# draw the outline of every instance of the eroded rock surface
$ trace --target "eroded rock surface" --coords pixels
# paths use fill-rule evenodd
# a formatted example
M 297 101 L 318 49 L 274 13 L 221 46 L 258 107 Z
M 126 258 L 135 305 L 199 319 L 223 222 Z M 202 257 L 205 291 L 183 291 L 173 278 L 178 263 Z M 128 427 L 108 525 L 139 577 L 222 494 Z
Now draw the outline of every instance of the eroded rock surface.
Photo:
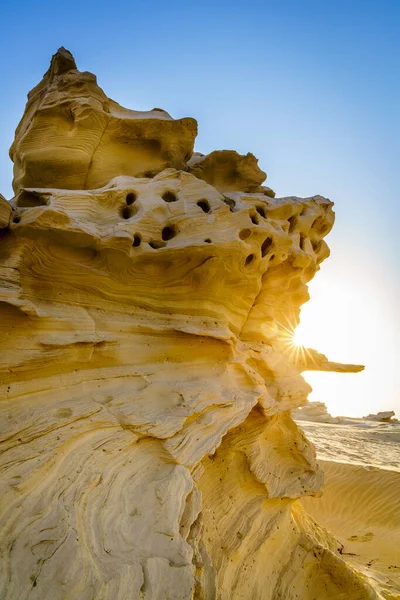
M 14 180 L 13 185 L 15 194 L 24 187 L 36 187 L 74 189 L 89 189 L 101 187 L 117 175 L 154 175 L 167 167 L 184 168 L 187 160 L 191 157 L 195 138 L 197 134 L 197 122 L 191 118 L 175 120 L 165 111 L 158 109 L 145 112 L 126 109 L 106 96 L 91 73 L 78 71 L 72 55 L 62 47 L 53 58 L 50 67 L 39 84 L 29 94 L 25 112 L 16 132 L 15 139 L 10 150 L 10 156 L 14 163 Z
M 263 192 L 221 191 L 188 171 L 185 161 L 192 150 L 195 122 L 152 117 L 155 130 L 146 122 L 108 101 L 90 74 L 79 74 L 71 55 L 61 50 L 41 84 L 32 92 L 11 153 L 16 163 L 12 220 L 1 233 L 0 258 L 1 401 L 0 592 L 1 599 L 203 600 L 354 599 L 381 598 L 366 578 L 344 562 L 335 540 L 303 511 L 297 498 L 318 493 L 324 480 L 312 446 L 290 416 L 290 410 L 305 403 L 310 388 L 300 374 L 307 368 L 354 370 L 303 348 L 301 353 L 290 343 L 301 305 L 308 299 L 307 283 L 330 252 L 323 238 L 333 226 L 332 202 L 319 196 L 308 198 L 271 198 Z M 161 148 L 173 148 L 168 159 L 151 149 L 145 162 L 141 150 L 156 131 Z M 136 143 L 119 144 L 115 127 Z M 113 125 L 97 144 L 105 122 Z M 137 176 L 149 169 L 158 171 L 154 177 Z M 66 116 L 72 108 L 79 117 Z
M 217 150 L 205 156 L 196 152 L 188 162 L 189 169 L 192 174 L 212 185 L 221 192 L 230 191 L 237 191 L 252 192 L 261 191 L 260 184 L 266 179 L 266 174 L 258 167 L 258 161 L 254 155 L 250 153 L 244 156 L 232 150 Z M 270 188 L 265 188 L 266 195 L 274 197 L 274 194 Z
M 0 194 L 0 230 L 8 227 L 10 222 L 11 214 L 12 211 L 11 206 L 4 197 Z

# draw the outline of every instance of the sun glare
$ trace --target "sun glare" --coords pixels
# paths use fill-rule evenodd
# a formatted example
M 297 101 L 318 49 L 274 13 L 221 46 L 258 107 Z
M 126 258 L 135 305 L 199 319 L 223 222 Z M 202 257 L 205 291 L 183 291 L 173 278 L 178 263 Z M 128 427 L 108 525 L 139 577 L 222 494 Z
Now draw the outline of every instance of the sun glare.
M 296 346 L 298 347 L 302 347 L 306 346 L 306 339 L 305 341 L 306 335 L 305 337 L 304 331 L 301 330 L 300 325 L 299 328 L 296 330 L 292 339 L 292 343 Z

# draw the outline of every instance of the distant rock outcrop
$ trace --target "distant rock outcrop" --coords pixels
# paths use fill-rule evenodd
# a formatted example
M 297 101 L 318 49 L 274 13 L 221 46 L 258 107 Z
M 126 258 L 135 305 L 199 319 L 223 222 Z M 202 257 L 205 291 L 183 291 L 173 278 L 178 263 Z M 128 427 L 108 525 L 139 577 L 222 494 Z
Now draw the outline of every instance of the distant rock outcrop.
M 320 422 L 327 423 L 339 423 L 341 419 L 332 417 L 332 416 L 328 411 L 325 403 L 321 402 L 308 402 L 300 407 L 292 411 L 292 417 L 296 420 L 303 420 Z
M 330 362 L 321 354 L 294 346 L 291 339 L 302 305 L 308 298 L 307 285 L 330 252 L 323 238 L 334 224 L 332 202 L 320 196 L 273 198 L 273 192 L 259 186 L 265 177 L 253 156 L 222 151 L 189 164 L 198 125 L 190 118 L 175 120 L 159 108 L 143 113 L 125 109 L 106 97 L 91 73 L 80 73 L 70 52 L 60 49 L 41 83 L 31 92 L 11 150 L 16 195 L 8 206 L 0 197 L 0 340 L 0 468 L 2 473 L 0 495 L 0 597 L 5 600 L 287 600 L 381 599 L 368 579 L 346 563 L 334 538 L 309 517 L 297 499 L 320 492 L 323 478 L 313 446 L 291 418 L 290 410 L 303 405 L 310 389 L 300 372 L 311 369 L 355 371 L 361 367 Z
M 365 420 L 382 422 L 387 423 L 394 422 L 398 422 L 398 420 L 395 416 L 395 412 L 393 411 L 383 411 L 375 414 L 370 414 L 362 418 L 366 419 Z

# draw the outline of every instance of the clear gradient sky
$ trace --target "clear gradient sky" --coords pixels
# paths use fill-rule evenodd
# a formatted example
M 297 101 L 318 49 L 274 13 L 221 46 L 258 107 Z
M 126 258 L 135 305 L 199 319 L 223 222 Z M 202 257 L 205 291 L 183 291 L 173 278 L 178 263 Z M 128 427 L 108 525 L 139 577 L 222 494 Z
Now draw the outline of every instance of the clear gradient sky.
M 301 340 L 328 355 L 331 360 L 366 364 L 366 370 L 358 375 L 305 374 L 315 390 L 309 399 L 325 401 L 332 413 L 359 416 L 380 410 L 395 410 L 400 418 L 400 197 L 400 0 L 284 0 L 120 1 L 108 2 L 87 0 L 62 2 L 42 0 L 0 1 L 1 92 L 0 97 L 0 192 L 10 199 L 12 171 L 8 150 L 26 101 L 26 94 L 46 72 L 51 56 L 62 44 L 74 54 L 79 69 L 94 72 L 106 94 L 125 106 L 141 110 L 162 107 L 175 117 L 192 116 L 200 122 L 196 149 L 204 153 L 223 148 L 254 153 L 278 196 L 322 194 L 335 202 L 336 226 L 327 239 L 333 253 L 310 286 L 311 301 L 302 309 Z

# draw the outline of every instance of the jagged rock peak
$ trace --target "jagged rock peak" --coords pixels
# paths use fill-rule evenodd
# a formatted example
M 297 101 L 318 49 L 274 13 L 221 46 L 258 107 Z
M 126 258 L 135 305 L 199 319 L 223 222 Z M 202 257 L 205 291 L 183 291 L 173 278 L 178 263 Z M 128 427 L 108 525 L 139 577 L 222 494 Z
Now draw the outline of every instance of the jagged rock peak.
M 56 53 L 52 57 L 49 69 L 45 74 L 44 78 L 54 79 L 53 78 L 67 72 L 71 70 L 77 70 L 77 66 L 74 58 L 70 51 L 64 48 L 65 47 L 60 47 Z
M 167 112 L 159 109 L 148 111 L 138 111 L 127 109 L 107 97 L 97 83 L 96 77 L 92 73 L 78 71 L 71 53 L 61 47 L 53 57 L 49 68 L 42 80 L 28 95 L 28 102 L 10 150 L 10 156 L 14 163 L 14 174 L 13 187 L 16 194 L 24 187 L 71 189 L 93 189 L 102 187 L 115 177 L 121 175 L 150 177 L 169 167 L 186 170 L 186 163 L 191 157 L 197 132 L 197 122 L 192 118 L 173 119 Z

